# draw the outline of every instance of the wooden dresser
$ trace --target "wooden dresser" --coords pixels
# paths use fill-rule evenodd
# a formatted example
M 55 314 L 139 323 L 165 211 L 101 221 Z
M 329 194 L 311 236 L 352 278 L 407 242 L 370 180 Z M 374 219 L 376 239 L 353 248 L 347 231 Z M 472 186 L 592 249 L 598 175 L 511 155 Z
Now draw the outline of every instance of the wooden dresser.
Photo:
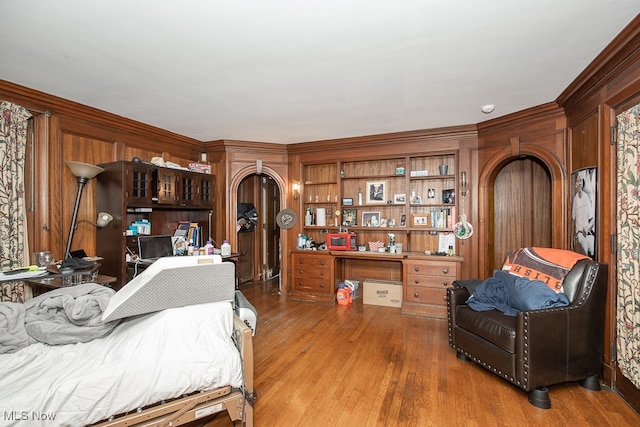
M 326 252 L 314 251 L 292 251 L 292 287 L 289 299 L 324 302 L 336 304 L 335 291 L 340 281 L 338 265 L 342 262 Z
M 439 257 L 427 260 L 409 257 L 403 261 L 403 281 L 404 287 L 401 313 L 446 318 L 446 289 L 452 286 L 453 281 L 457 279 L 462 259 L 458 257 Z

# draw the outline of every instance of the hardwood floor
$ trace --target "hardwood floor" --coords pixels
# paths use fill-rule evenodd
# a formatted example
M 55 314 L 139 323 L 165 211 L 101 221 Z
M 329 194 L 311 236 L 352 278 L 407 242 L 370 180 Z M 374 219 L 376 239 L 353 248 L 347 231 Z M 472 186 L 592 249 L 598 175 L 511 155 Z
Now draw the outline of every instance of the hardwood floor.
M 268 283 L 256 283 L 241 290 L 259 312 L 258 328 L 254 338 L 255 366 L 255 384 L 258 395 L 254 418 L 256 426 L 504 426 L 540 425 L 549 426 L 584 425 L 640 426 L 640 416 L 612 390 L 588 391 L 575 383 L 550 387 L 552 408 L 547 410 L 538 409 L 528 403 L 526 393 L 471 362 L 460 361 L 448 344 L 446 321 L 405 315 L 400 315 L 400 309 L 363 305 L 361 299 L 347 306 L 288 301 L 285 295 L 279 296 Z M 212 425 L 230 425 L 227 415 L 225 419 L 216 419 Z

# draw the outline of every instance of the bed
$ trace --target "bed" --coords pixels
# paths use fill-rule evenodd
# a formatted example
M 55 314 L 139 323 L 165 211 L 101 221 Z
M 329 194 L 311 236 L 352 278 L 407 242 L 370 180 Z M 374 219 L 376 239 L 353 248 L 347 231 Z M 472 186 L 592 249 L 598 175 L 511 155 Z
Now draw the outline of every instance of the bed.
M 239 421 L 248 426 L 253 426 L 253 375 L 252 330 L 234 313 L 235 274 L 232 263 L 199 263 L 205 260 L 194 257 L 185 265 L 184 260 L 161 262 L 140 280 L 128 284 L 117 293 L 111 295 L 106 306 L 101 302 L 92 305 L 102 305 L 99 321 L 93 318 L 91 327 L 110 325 L 111 330 L 99 338 L 55 345 L 37 341 L 0 356 L 0 425 L 51 425 L 80 426 L 94 424 L 106 426 L 127 425 L 179 425 L 208 417 L 225 410 L 233 421 Z M 42 305 L 64 294 L 64 290 L 56 290 L 33 299 L 36 304 Z M 103 292 L 106 288 L 93 284 L 85 284 L 67 289 L 77 293 L 87 289 Z M 27 320 L 34 303 L 27 310 Z M 88 299 L 83 295 L 75 300 Z M 177 293 L 176 283 L 181 283 Z M 68 301 L 69 296 L 59 297 Z

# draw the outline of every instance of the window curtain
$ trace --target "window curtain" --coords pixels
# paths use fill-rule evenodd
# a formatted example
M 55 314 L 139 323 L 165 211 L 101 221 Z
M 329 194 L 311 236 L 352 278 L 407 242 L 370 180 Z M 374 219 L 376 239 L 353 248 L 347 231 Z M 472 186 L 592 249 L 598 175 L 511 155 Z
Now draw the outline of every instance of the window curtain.
M 618 243 L 617 252 L 617 362 L 622 374 L 640 388 L 640 263 L 639 259 L 640 231 L 640 203 L 638 189 L 640 174 L 640 103 L 618 115 L 617 144 L 617 236 Z
M 3 271 L 29 264 L 29 254 L 26 217 L 24 175 L 25 158 L 28 120 L 31 116 L 30 112 L 24 107 L 5 101 L 0 101 L 0 266 Z M 0 282 L 0 301 L 24 302 L 24 288 L 22 282 Z

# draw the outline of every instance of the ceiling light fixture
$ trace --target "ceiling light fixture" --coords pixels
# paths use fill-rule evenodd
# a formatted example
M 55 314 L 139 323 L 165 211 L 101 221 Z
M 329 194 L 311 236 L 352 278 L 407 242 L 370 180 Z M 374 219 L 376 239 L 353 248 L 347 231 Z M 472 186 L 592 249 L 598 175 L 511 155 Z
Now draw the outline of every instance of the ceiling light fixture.
M 481 107 L 481 111 L 486 114 L 490 114 L 491 113 L 495 110 L 495 106 L 492 104 L 486 104 Z

